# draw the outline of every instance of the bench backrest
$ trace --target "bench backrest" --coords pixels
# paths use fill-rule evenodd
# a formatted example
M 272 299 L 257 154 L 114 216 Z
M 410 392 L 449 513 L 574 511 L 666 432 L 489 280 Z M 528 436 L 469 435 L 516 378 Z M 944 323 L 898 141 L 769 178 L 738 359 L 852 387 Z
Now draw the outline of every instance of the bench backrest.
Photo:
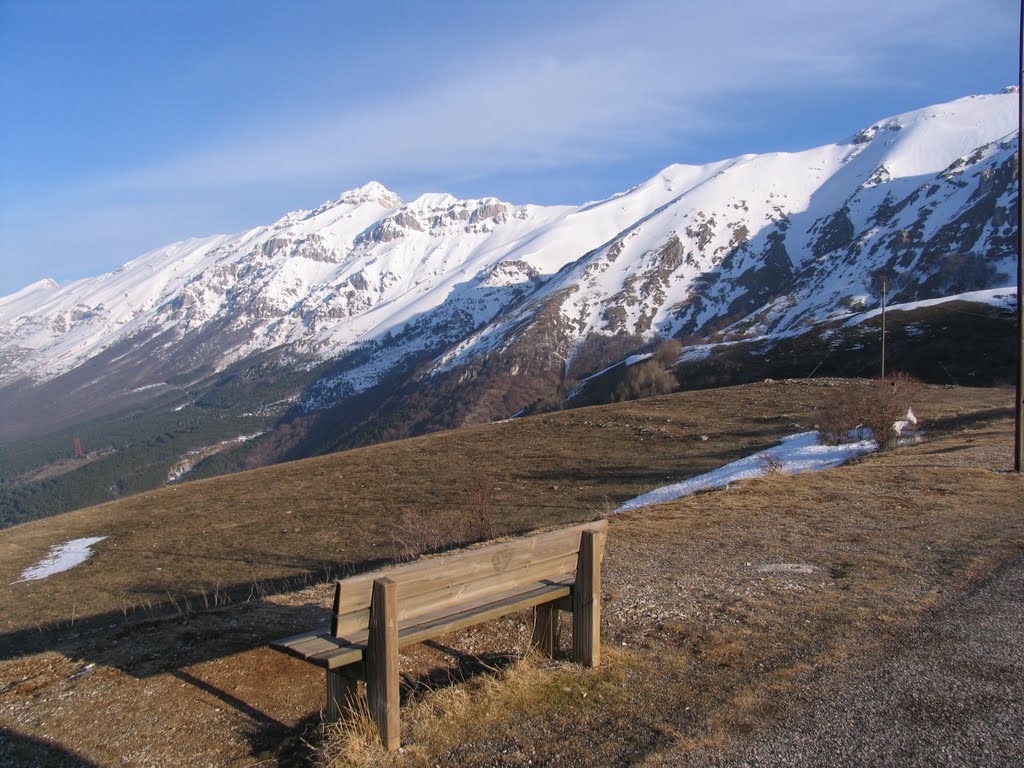
M 337 582 L 332 629 L 334 637 L 347 637 L 367 631 L 374 580 L 386 577 L 397 584 L 398 612 L 397 620 L 401 625 L 447 609 L 482 603 L 504 593 L 525 588 L 533 584 L 571 579 L 576 570 L 583 531 L 593 531 L 599 538 L 598 552 L 602 552 L 608 524 L 607 519 L 525 537 L 452 555 L 431 557 L 408 564 L 359 575 Z

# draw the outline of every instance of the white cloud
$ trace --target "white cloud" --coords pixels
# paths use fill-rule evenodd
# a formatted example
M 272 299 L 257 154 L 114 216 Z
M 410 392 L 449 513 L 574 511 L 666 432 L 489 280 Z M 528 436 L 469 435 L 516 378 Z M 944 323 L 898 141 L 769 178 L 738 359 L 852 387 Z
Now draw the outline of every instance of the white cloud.
M 955 45 L 957 41 L 976 38 L 993 7 L 950 0 L 845 3 L 845 12 L 836 3 L 764 2 L 620 4 L 573 26 L 514 41 L 473 61 L 461 59 L 436 68 L 445 74 L 417 92 L 399 92 L 341 112 L 296 116 L 156 164 L 103 180 L 108 189 L 228 187 L 291 178 L 361 178 L 399 174 L 460 174 L 581 164 L 632 151 L 642 143 L 686 140 L 715 129 L 720 119 L 712 106 L 732 94 L 787 91 L 830 84 L 865 88 L 899 76 L 890 68 L 892 56 L 911 45 Z
M 75 235 L 56 238 L 62 243 L 77 238 L 87 252 L 108 246 L 124 234 L 180 231 L 181 236 L 236 227 L 239 214 L 213 224 L 212 213 L 239 209 L 255 188 L 339 190 L 376 177 L 396 187 L 413 178 L 440 186 L 450 179 L 597 166 L 662 147 L 666 163 L 687 161 L 677 149 L 724 130 L 737 131 L 736 105 L 753 95 L 782 94 L 826 88 L 862 93 L 915 79 L 904 72 L 905 57 L 946 58 L 1005 39 L 1019 6 L 1007 0 L 921 0 L 838 2 L 810 0 L 670 2 L 588 3 L 573 18 L 545 27 L 543 18 L 529 37 L 439 53 L 435 61 L 410 62 L 417 75 L 358 104 L 335 109 L 326 97 L 299 114 L 280 114 L 270 93 L 267 103 L 238 118 L 234 135 L 209 137 L 208 144 L 177 149 L 176 154 L 50 193 L 48 200 L 26 200 L 2 227 L 12 245 L 28 243 L 31 227 L 43 225 L 56 206 Z M 274 212 L 313 201 L 293 197 Z M 358 78 L 359 64 L 336 77 Z M 837 139 L 857 126 L 847 126 L 838 135 L 822 137 L 822 142 Z M 136 208 L 140 214 L 129 221 L 122 212 Z M 758 114 L 743 119 L 756 127 Z M 309 76 L 331 78 L 329 71 Z

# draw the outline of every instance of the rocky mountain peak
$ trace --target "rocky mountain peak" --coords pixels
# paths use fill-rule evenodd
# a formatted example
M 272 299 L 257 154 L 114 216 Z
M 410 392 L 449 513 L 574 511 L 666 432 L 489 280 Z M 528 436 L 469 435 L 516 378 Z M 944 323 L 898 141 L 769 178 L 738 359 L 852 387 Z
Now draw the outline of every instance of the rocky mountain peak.
M 400 196 L 386 188 L 382 183 L 375 181 L 370 181 L 362 186 L 342 193 L 336 200 L 334 204 L 357 204 L 369 202 L 376 203 L 384 208 L 392 209 L 402 206 L 402 201 Z

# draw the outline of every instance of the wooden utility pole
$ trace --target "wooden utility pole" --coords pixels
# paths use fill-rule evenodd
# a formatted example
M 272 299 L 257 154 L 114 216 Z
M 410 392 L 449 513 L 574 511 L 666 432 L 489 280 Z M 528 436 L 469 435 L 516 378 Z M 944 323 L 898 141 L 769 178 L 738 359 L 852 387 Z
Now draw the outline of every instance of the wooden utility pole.
M 1022 314 L 1022 297 L 1021 288 L 1024 281 L 1024 217 L 1024 203 L 1021 199 L 1022 195 L 1022 179 L 1024 144 L 1021 139 L 1021 128 L 1024 124 L 1024 51 L 1024 0 L 1022 0 L 1020 17 L 1020 79 L 1018 85 L 1018 150 L 1017 154 L 1018 166 L 1018 225 L 1017 302 L 1017 373 L 1016 378 L 1014 470 L 1018 473 L 1022 473 L 1022 453 L 1024 449 L 1024 375 L 1024 314 Z
M 887 279 L 883 278 L 882 285 L 881 310 L 881 380 L 885 380 L 886 346 L 886 305 Z

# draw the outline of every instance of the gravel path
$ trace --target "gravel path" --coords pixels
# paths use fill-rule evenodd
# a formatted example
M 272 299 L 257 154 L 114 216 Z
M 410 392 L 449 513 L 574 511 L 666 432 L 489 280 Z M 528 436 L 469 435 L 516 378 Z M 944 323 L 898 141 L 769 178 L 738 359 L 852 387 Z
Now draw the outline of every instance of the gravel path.
M 1012 561 L 963 598 L 934 614 L 931 622 L 900 639 L 885 658 L 865 666 L 863 658 L 834 671 L 823 672 L 792 700 L 790 722 L 721 749 L 668 758 L 663 764 L 723 766 L 1024 766 L 1024 557 Z

